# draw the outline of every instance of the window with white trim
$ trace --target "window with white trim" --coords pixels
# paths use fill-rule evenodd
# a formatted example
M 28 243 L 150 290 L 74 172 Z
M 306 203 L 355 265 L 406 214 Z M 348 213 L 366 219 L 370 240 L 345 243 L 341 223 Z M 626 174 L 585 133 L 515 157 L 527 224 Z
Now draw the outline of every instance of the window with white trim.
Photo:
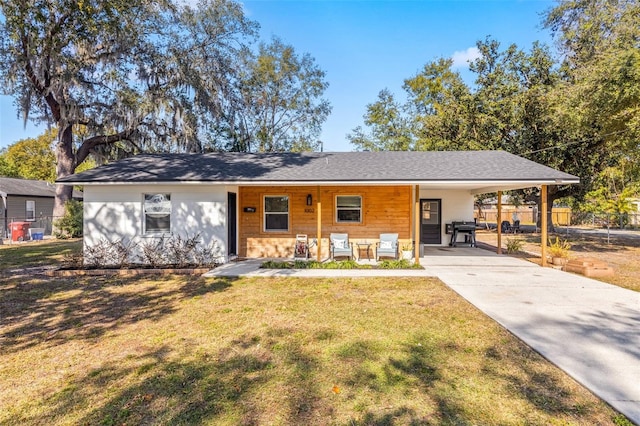
M 287 232 L 289 229 L 289 197 L 284 195 L 277 195 L 273 196 L 269 195 L 264 197 L 264 228 L 265 232 Z
M 154 194 L 144 194 L 143 206 L 144 216 L 144 233 L 157 233 L 170 232 L 171 228 L 171 194 L 165 193 L 156 193 Z
M 31 200 L 27 200 L 26 203 L 26 212 L 25 217 L 26 221 L 35 221 L 35 201 Z
M 355 195 L 338 195 L 336 198 L 336 222 L 341 223 L 362 223 L 362 197 Z

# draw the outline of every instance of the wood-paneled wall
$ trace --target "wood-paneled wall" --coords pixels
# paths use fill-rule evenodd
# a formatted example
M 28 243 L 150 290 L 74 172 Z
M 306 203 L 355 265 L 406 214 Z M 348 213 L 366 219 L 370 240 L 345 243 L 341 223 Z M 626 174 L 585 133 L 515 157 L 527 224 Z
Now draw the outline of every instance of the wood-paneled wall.
M 317 232 L 317 187 L 304 186 L 286 187 L 271 187 L 241 187 L 239 191 L 239 255 L 246 257 L 292 257 L 296 234 L 307 234 L 310 240 L 318 237 Z M 322 228 L 322 258 L 329 257 L 329 233 L 348 233 L 351 242 L 366 240 L 370 242 L 378 241 L 380 233 L 398 233 L 401 243 L 411 241 L 411 186 L 381 186 L 377 187 L 359 186 L 324 186 L 320 188 Z M 289 232 L 264 232 L 264 199 L 265 195 L 285 195 L 289 197 Z M 337 195 L 358 195 L 362 197 L 362 223 L 337 223 L 335 204 Z M 307 194 L 312 194 L 313 202 L 311 206 L 306 205 Z M 244 211 L 248 206 L 257 209 L 254 213 Z M 317 254 L 315 247 L 310 250 L 313 257 Z

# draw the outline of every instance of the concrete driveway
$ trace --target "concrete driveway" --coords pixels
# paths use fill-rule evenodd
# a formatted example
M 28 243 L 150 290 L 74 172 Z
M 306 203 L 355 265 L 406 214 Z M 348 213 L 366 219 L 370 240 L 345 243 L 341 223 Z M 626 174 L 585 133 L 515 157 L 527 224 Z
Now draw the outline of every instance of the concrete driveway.
M 543 268 L 523 260 L 472 249 L 458 249 L 456 256 L 446 256 L 434 249 L 427 253 L 424 266 L 456 292 L 499 323 L 634 422 L 640 425 L 640 293 L 550 268 Z
M 576 275 L 549 268 L 543 268 L 523 260 L 475 248 L 444 248 L 428 248 L 421 262 L 425 270 L 259 270 L 260 260 L 252 260 L 225 265 L 210 272 L 205 276 L 281 276 L 314 277 L 395 276 L 435 276 L 467 300 L 619 411 L 636 424 L 640 424 L 640 293 L 635 292 Z

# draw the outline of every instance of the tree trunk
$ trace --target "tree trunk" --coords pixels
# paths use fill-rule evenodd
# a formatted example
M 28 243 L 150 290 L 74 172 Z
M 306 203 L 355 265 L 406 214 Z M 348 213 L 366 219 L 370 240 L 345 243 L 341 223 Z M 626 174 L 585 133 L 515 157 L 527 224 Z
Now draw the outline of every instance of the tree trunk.
M 56 170 L 56 178 L 59 179 L 73 174 L 76 166 L 75 161 L 75 157 L 73 151 L 73 139 L 72 126 L 68 125 L 58 132 L 58 141 L 56 147 L 56 157 L 57 161 Z M 65 214 L 65 203 L 72 198 L 73 190 L 73 186 L 62 185 L 58 184 L 56 187 L 56 193 L 53 212 L 54 220 L 60 218 Z
M 547 231 L 550 233 L 555 232 L 555 228 L 553 222 L 552 210 L 554 201 L 557 199 L 561 198 L 557 191 L 552 191 L 550 186 L 547 192 L 547 212 L 542 212 L 542 200 L 539 194 L 536 201 L 537 203 L 538 216 L 536 219 L 536 223 L 537 227 L 541 227 L 541 215 L 546 213 L 547 217 Z

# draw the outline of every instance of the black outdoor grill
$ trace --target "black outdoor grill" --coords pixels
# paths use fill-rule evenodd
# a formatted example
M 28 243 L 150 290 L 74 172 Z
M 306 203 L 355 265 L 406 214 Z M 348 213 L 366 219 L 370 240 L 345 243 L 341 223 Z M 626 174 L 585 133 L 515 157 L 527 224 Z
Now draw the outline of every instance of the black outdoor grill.
M 475 222 L 469 222 L 465 221 L 457 222 L 453 221 L 450 225 L 448 223 L 446 226 L 451 229 L 451 235 L 450 246 L 455 247 L 459 244 L 467 244 L 471 247 L 476 247 L 476 243 L 475 232 L 476 226 Z M 458 235 L 460 234 L 464 235 L 464 242 L 458 241 Z

